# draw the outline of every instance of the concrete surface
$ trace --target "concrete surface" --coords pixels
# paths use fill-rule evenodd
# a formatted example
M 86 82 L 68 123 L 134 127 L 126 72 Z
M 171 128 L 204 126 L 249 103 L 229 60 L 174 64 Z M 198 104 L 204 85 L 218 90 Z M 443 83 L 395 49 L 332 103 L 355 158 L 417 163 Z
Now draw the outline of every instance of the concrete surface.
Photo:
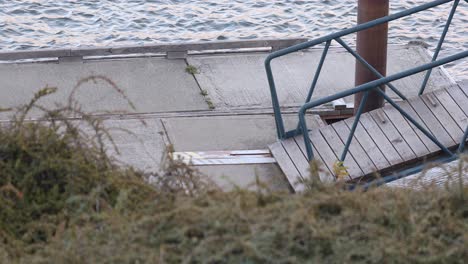
M 212 116 L 198 116 L 195 112 L 188 115 L 166 115 L 162 114 L 141 116 L 113 116 L 103 121 L 103 125 L 110 133 L 118 149 L 119 154 L 107 140 L 109 154 L 122 164 L 131 166 L 145 171 L 154 172 L 159 170 L 164 152 L 169 144 L 173 144 L 175 151 L 202 151 L 225 150 L 246 150 L 267 149 L 267 145 L 276 140 L 276 132 L 272 114 L 257 114 L 249 115 L 227 114 Z M 240 165 L 219 165 L 195 166 L 198 170 L 226 190 L 238 187 L 247 188 L 255 188 L 254 184 L 257 176 L 261 182 L 266 183 L 273 189 L 288 191 L 289 186 L 277 164 L 244 164 Z M 320 126 L 324 124 L 317 115 L 309 115 L 308 120 L 312 126 Z M 297 118 L 295 114 L 286 114 L 285 123 L 295 127 Z M 80 123 L 81 128 L 88 133 L 93 132 L 85 123 Z
M 109 127 L 116 127 L 122 130 L 113 130 L 112 135 L 122 154 L 116 156 L 118 160 L 143 170 L 157 170 L 167 144 L 172 143 L 177 151 L 198 151 L 266 149 L 268 145 L 276 141 L 276 130 L 271 108 L 271 100 L 263 62 L 268 53 L 263 52 L 229 54 L 189 55 L 187 59 L 171 60 L 159 57 L 149 57 L 91 60 L 68 62 L 0 63 L 0 109 L 27 103 L 36 91 L 46 86 L 59 87 L 58 92 L 40 102 L 42 106 L 53 107 L 57 103 L 65 104 L 68 97 L 79 80 L 91 76 L 99 75 L 110 79 L 137 107 L 136 111 L 130 109 L 125 99 L 102 79 L 84 83 L 76 92 L 76 97 L 83 105 L 84 110 L 94 112 L 126 110 L 130 113 L 119 115 L 114 114 L 104 123 Z M 314 50 L 292 54 L 274 61 L 273 65 L 282 107 L 302 105 L 322 51 Z M 270 183 L 272 188 L 284 190 L 290 188 L 276 163 L 255 165 L 235 165 L 199 166 L 200 171 L 208 175 L 216 182 L 228 189 L 234 186 L 247 187 L 259 177 L 261 181 Z M 329 54 L 316 91 L 315 98 L 331 94 L 353 86 L 354 72 L 354 58 L 340 49 L 332 48 Z M 420 46 L 390 46 L 389 73 L 418 65 L 430 58 Z M 408 97 L 416 94 L 422 75 L 395 82 Z M 441 70 L 436 69 L 429 85 L 429 90 L 438 85 L 448 85 L 451 81 Z M 298 113 L 284 114 L 287 129 L 295 129 Z M 309 128 L 322 125 L 317 116 L 309 116 Z M 200 74 L 191 75 L 185 71 L 187 64 L 196 66 Z M 214 101 L 215 110 L 209 110 L 208 100 Z M 325 112 L 334 112 L 332 107 L 324 107 Z M 34 111 L 30 117 L 38 117 L 38 113 Z M 145 127 L 138 117 L 147 122 Z M 2 113 L 0 119 L 8 118 Z M 129 130 L 132 134 L 122 131 Z
M 267 149 L 268 145 L 277 140 L 274 119 L 271 114 L 257 114 L 257 115 L 201 117 L 162 118 L 162 120 L 170 142 L 176 151 L 244 150 Z M 259 164 L 255 165 L 228 165 L 206 166 L 196 166 L 199 170 L 207 175 L 226 190 L 235 186 L 248 187 L 255 181 L 257 175 L 262 182 L 269 183 L 275 190 L 288 190 L 289 187 L 280 169 L 277 164 Z M 297 122 L 297 115 L 288 113 L 285 117 L 285 124 L 291 128 L 296 126 Z M 309 124 L 314 127 L 323 125 L 323 123 L 315 114 L 308 117 Z
M 139 113 L 152 112 L 206 110 L 208 107 L 193 76 L 185 71 L 186 65 L 185 60 L 169 60 L 162 58 L 135 58 L 127 59 L 60 63 L 42 63 L 0 64 L 0 78 L 1 82 L 0 91 L 0 106 L 6 108 L 20 105 L 28 102 L 36 91 L 47 86 L 58 88 L 58 92 L 52 96 L 48 96 L 43 104 L 47 106 L 53 106 L 54 102 L 65 103 L 73 88 L 81 79 L 94 75 L 102 75 L 113 81 L 136 106 Z M 95 82 L 91 81 L 82 85 L 76 92 L 76 97 L 86 110 L 96 112 L 104 110 L 109 111 L 126 110 L 132 112 L 127 103 L 117 91 L 113 90 L 109 84 L 102 80 Z
M 276 130 L 273 116 L 270 114 L 235 116 L 231 115 L 210 117 L 162 118 L 170 142 L 174 147 L 176 151 L 204 151 L 227 150 L 244 150 L 267 149 L 269 144 L 277 140 Z M 291 114 L 286 114 L 284 120 L 287 127 L 294 128 L 297 124 L 297 115 Z M 308 124 L 311 127 L 317 127 L 322 126 L 322 122 L 316 115 L 308 117 Z
M 193 56 L 188 58 L 188 63 L 198 68 L 200 72 L 196 77 L 201 87 L 208 92 L 217 108 L 250 107 L 254 106 L 261 107 L 271 107 L 271 98 L 264 66 L 264 60 L 267 54 L 245 54 L 234 56 L 227 55 L 209 56 Z M 322 51 L 318 49 L 312 49 L 308 51 L 289 54 L 272 61 L 272 68 L 281 106 L 302 105 L 305 99 L 315 73 Z M 318 98 L 336 93 L 340 91 L 354 87 L 355 59 L 342 48 L 331 48 L 328 54 L 319 79 L 313 98 Z M 423 64 L 430 60 L 425 50 L 419 46 L 389 46 L 388 57 L 388 75 Z M 423 74 L 421 73 L 395 82 L 394 85 L 404 94 L 409 97 L 416 95 L 422 82 Z M 440 85 L 450 82 L 449 78 L 439 69 L 434 70 L 427 89 L 429 91 Z M 352 102 L 353 98 L 346 98 L 346 102 Z M 393 93 L 389 93 L 394 97 Z
M 260 165 L 233 165 L 211 166 L 198 166 L 197 168 L 202 174 L 206 175 L 224 190 L 231 190 L 238 187 L 243 188 L 256 189 L 256 179 L 257 175 L 261 183 L 267 184 L 272 190 L 283 191 L 289 191 L 289 185 L 285 179 L 281 170 L 277 164 L 264 164 Z
M 131 102 L 137 107 L 136 111 L 132 110 L 124 99 L 110 84 L 103 80 L 85 82 L 75 93 L 75 97 L 83 106 L 84 110 L 96 112 L 124 110 L 133 113 L 144 113 L 205 110 L 209 108 L 206 100 L 211 99 L 217 109 L 248 108 L 260 107 L 271 108 L 271 100 L 263 62 L 268 53 L 254 53 L 214 55 L 192 55 L 185 59 L 172 60 L 156 57 L 129 58 L 79 61 L 71 62 L 0 63 L 0 78 L 2 82 L 0 89 L 0 107 L 5 108 L 17 106 L 28 102 L 36 91 L 47 86 L 59 88 L 58 92 L 44 99 L 42 104 L 46 106 L 54 106 L 56 102 L 64 104 L 77 83 L 84 78 L 97 75 L 106 77 L 122 90 Z M 290 54 L 273 61 L 272 65 L 275 75 L 281 106 L 298 106 L 303 103 L 321 53 L 321 49 L 312 49 L 308 51 Z M 325 96 L 354 86 L 354 58 L 339 48 L 331 48 L 313 98 Z M 419 46 L 389 46 L 388 74 L 421 64 L 429 59 L 424 49 Z M 405 94 L 410 97 L 416 94 L 422 79 L 422 74 L 396 81 L 395 85 Z M 433 73 L 428 90 L 440 85 L 447 85 L 451 80 L 438 68 Z M 190 75 L 185 70 L 187 63 L 196 66 L 200 74 Z M 206 91 L 206 97 L 202 96 L 201 91 Z M 6 118 L 3 113 L 0 118 Z
M 129 120 L 107 120 L 103 123 L 107 129 L 108 128 L 116 146 L 118 147 L 119 154 L 109 144 L 109 154 L 113 156 L 119 161 L 127 165 L 147 171 L 155 171 L 159 170 L 162 158 L 167 145 L 166 143 L 164 130 L 160 121 L 160 119 L 144 119 L 140 120 L 136 119 L 131 119 Z

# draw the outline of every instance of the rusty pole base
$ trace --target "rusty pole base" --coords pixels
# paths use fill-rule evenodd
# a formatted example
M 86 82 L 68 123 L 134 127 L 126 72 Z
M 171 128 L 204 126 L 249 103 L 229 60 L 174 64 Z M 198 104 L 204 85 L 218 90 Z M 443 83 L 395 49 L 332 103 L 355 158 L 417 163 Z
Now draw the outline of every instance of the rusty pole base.
M 386 76 L 387 56 L 388 23 L 386 23 L 357 33 L 357 51 L 360 55 L 383 75 Z M 358 0 L 358 24 L 364 23 L 382 17 L 389 15 L 389 0 Z M 356 60 L 355 85 L 357 86 L 369 82 L 378 78 L 362 64 Z M 364 113 L 375 109 L 380 108 L 384 105 L 384 99 L 379 95 L 377 91 L 370 91 L 368 99 L 364 107 Z M 355 94 L 354 107 L 356 112 L 362 99 L 363 93 Z M 379 88 L 385 91 L 384 85 Z

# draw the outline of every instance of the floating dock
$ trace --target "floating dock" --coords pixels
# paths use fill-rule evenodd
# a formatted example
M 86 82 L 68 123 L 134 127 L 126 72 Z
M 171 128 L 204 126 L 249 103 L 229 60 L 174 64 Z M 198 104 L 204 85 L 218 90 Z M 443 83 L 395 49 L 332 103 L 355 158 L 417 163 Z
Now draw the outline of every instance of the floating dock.
M 171 144 L 179 155 L 198 157 L 201 161 L 196 167 L 227 189 L 234 185 L 245 187 L 254 182 L 256 175 L 263 181 L 271 184 L 273 189 L 290 190 L 290 183 L 284 175 L 290 176 L 288 170 L 281 166 L 280 155 L 270 155 L 267 147 L 277 140 L 268 84 L 265 74 L 264 59 L 270 52 L 305 41 L 305 39 L 276 40 L 231 41 L 128 47 L 5 52 L 0 52 L 0 77 L 2 81 L 0 88 L 0 107 L 7 108 L 26 103 L 36 91 L 47 86 L 58 88 L 58 92 L 45 99 L 42 104 L 52 108 L 56 102 L 64 103 L 79 81 L 91 76 L 104 76 L 117 85 L 136 106 L 136 110 L 129 108 L 125 101 L 105 81 L 85 82 L 76 93 L 76 98 L 82 103 L 84 110 L 101 115 L 109 127 L 123 128 L 132 131 L 133 135 L 118 131 L 112 132 L 121 153 L 117 158 L 125 163 L 141 169 L 156 170 L 160 168 L 161 157 L 167 145 Z M 308 49 L 277 60 L 272 64 L 286 125 L 290 130 L 297 125 L 297 111 L 303 103 L 312 79 L 311 69 L 315 69 L 320 59 L 322 49 Z M 380 154 L 381 163 L 375 156 L 366 160 L 369 166 L 357 166 L 353 177 L 366 175 L 379 168 L 392 168 L 400 159 L 406 161 L 428 154 L 431 150 L 420 153 L 390 133 L 406 128 L 396 126 L 390 127 L 393 119 L 383 122 L 380 118 L 392 118 L 390 110 L 384 109 L 384 114 L 372 113 L 367 116 L 368 123 L 363 123 L 357 132 L 374 127 L 379 128 L 381 132 L 359 138 L 353 146 L 351 157 L 360 152 L 373 151 Z M 355 59 L 343 49 L 331 47 L 314 96 L 320 97 L 354 87 L 354 70 Z M 324 132 L 324 140 L 340 141 L 340 131 L 349 128 L 346 120 L 327 127 L 327 123 L 334 119 L 352 117 L 352 98 L 345 99 L 312 110 L 307 119 L 309 126 Z M 392 74 L 431 61 L 427 50 L 419 45 L 398 45 L 389 47 L 388 73 Z M 441 67 L 433 70 L 426 92 L 432 92 L 444 87 L 446 93 L 440 98 L 438 92 L 432 94 L 441 106 L 449 93 L 453 93 L 455 83 Z M 417 74 L 394 82 L 408 98 L 418 95 L 417 88 L 424 74 Z M 383 142 L 395 151 L 377 150 L 374 145 L 355 145 L 384 137 L 389 138 Z M 301 166 L 294 164 L 299 176 L 304 177 L 306 161 L 304 157 Z M 289 155 L 302 155 L 300 140 L 296 140 L 296 153 L 284 152 Z M 39 113 L 33 112 L 30 119 L 39 118 Z M 443 116 L 439 106 L 432 110 Z M 328 148 L 328 155 L 335 155 L 334 149 Z M 7 113 L 2 113 L 1 118 L 8 121 Z M 326 156 L 324 151 L 320 156 L 326 161 Z M 427 107 L 433 107 L 430 98 Z M 419 100 L 416 104 L 427 104 Z M 396 95 L 390 93 L 391 97 L 396 99 Z M 139 121 L 144 119 L 146 126 Z M 193 71 L 187 71 L 189 65 Z M 463 89 L 458 87 L 458 94 Z M 115 111 L 110 114 L 104 111 Z

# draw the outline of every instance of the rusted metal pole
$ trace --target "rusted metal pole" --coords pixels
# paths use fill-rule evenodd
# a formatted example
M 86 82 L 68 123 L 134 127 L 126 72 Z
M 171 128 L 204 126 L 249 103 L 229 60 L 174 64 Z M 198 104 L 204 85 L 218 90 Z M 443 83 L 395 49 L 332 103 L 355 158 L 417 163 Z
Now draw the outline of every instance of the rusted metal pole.
M 360 55 L 383 75 L 386 76 L 387 53 L 388 23 L 386 23 L 357 33 L 357 51 Z M 358 24 L 364 23 L 381 17 L 387 16 L 389 13 L 389 0 L 358 0 Z M 360 62 L 356 61 L 356 67 L 355 82 L 356 86 L 377 79 L 377 77 L 363 65 Z M 365 105 L 363 111 L 366 112 L 382 107 L 384 103 L 384 99 L 375 91 L 370 91 Z M 363 93 L 355 94 L 354 106 L 355 112 L 356 112 L 364 95 Z M 381 86 L 380 89 L 385 90 L 385 86 Z

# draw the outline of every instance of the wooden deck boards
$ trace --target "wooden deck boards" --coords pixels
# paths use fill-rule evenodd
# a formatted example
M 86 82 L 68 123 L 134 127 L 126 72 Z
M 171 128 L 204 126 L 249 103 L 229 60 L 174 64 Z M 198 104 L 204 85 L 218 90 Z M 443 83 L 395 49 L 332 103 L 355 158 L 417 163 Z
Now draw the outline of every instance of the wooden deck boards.
M 406 141 L 417 157 L 423 157 L 430 153 L 426 146 L 413 129 L 408 121 L 394 107 L 387 107 L 383 109 L 385 113 L 388 118 L 396 128 L 398 131 Z
M 356 131 L 357 135 L 359 132 L 359 127 L 362 126 L 365 130 L 370 138 L 375 142 L 378 142 L 379 145 L 375 144 L 378 148 L 380 152 L 384 155 L 389 164 L 390 165 L 394 165 L 403 162 L 403 160 L 395 148 L 385 135 L 378 125 L 374 120 L 368 113 L 363 113 L 360 119 L 360 123 Z M 351 118 L 345 121 L 350 123 L 355 118 Z M 357 140 L 361 140 L 361 136 L 356 136 L 360 139 Z M 372 154 L 374 157 L 379 154 Z M 364 145 L 366 143 L 360 143 Z
M 413 98 L 408 100 L 410 104 L 425 124 L 428 129 L 444 146 L 449 146 L 455 144 L 454 140 L 450 136 L 447 132 L 443 125 L 439 122 L 428 107 L 426 106 L 421 98 Z
M 386 157 L 375 143 L 373 139 L 369 136 L 367 132 L 364 128 L 362 124 L 358 123 L 353 141 L 355 141 L 369 157 L 375 166 L 375 170 L 380 170 L 390 166 L 390 165 Z M 336 124 L 341 124 L 349 126 L 347 130 L 349 134 L 349 132 L 352 126 L 355 119 L 351 118 L 346 120 L 344 122 L 340 122 Z M 392 146 L 387 144 L 387 146 Z
M 287 178 L 291 186 L 295 192 L 303 191 L 304 187 L 301 182 L 310 178 L 311 173 L 309 163 L 306 158 L 306 152 L 304 142 L 301 136 L 290 140 L 280 141 L 270 145 L 270 150 L 277 155 L 275 157 Z M 330 171 L 321 157 L 317 154 L 316 159 L 319 163 L 320 169 L 318 172 L 319 177 L 322 182 L 330 182 L 334 179 Z M 313 152 L 317 153 L 315 147 Z
M 392 145 L 397 151 L 402 159 L 404 161 L 412 159 L 416 157 L 413 144 L 419 144 L 419 138 L 415 135 L 413 130 L 406 122 L 403 116 L 395 109 L 391 107 L 387 107 L 387 109 L 380 109 L 369 113 L 384 133 Z M 380 112 L 381 118 L 378 118 Z M 396 127 L 395 124 L 399 124 Z
M 434 143 L 394 108 L 390 105 L 362 115 L 348 153 L 344 162 L 352 181 L 370 175 L 376 172 L 386 172 L 424 159 L 442 152 Z M 458 145 L 468 124 L 468 84 L 452 86 L 401 102 L 400 106 L 448 148 Z M 320 177 L 326 180 L 334 179 L 333 170 L 333 165 L 341 155 L 351 127 L 355 118 L 351 118 L 320 128 L 312 129 L 309 134 L 313 145 L 315 158 L 324 165 Z M 294 138 L 275 143 L 270 148 L 287 177 L 290 183 L 298 182 L 300 178 L 309 177 L 309 164 L 306 158 L 305 147 L 302 136 Z M 300 191 L 305 187 L 292 184 L 295 191 Z
M 333 151 L 337 158 L 340 158 L 342 152 L 344 148 L 344 142 L 340 140 L 339 136 L 337 134 L 331 126 L 327 126 L 319 129 L 323 137 L 326 141 Z M 358 164 L 356 160 L 353 155 L 353 153 L 349 152 L 346 157 L 344 161 L 350 175 L 354 175 L 357 177 L 364 176 L 364 172 Z M 328 167 L 333 167 L 333 163 Z M 320 153 L 320 148 L 317 147 L 317 148 Z M 312 130 L 311 134 L 315 132 Z
M 377 169 L 375 165 L 368 155 L 364 150 L 358 140 L 354 137 L 350 144 L 349 153 L 356 157 L 355 160 L 365 175 L 367 174 L 375 172 Z M 347 141 L 350 131 L 348 127 L 345 122 L 338 122 L 331 125 L 338 134 L 343 143 Z

